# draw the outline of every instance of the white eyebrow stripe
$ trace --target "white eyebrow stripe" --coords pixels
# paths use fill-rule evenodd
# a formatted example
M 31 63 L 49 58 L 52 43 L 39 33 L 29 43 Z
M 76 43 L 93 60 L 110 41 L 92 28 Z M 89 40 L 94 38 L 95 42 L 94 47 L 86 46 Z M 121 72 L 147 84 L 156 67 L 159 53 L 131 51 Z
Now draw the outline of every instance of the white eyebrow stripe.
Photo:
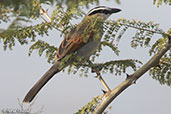
M 93 9 L 88 12 L 88 14 L 89 14 L 95 11 L 100 10 L 107 10 L 107 7 L 99 7 L 94 9 Z

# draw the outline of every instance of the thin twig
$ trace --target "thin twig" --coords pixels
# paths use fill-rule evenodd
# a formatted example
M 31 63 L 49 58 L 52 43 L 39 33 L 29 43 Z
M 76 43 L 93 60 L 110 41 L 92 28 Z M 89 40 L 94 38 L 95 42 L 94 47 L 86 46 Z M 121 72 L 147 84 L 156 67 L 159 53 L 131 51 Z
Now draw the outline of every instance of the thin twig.
M 52 22 L 51 18 L 48 16 L 47 11 L 46 11 L 42 8 L 40 8 L 40 13 L 46 17 L 50 22 Z
M 41 18 L 46 22 L 47 22 L 45 18 L 44 17 L 40 15 Z
M 62 31 L 61 29 L 58 28 L 60 27 L 55 26 L 55 24 L 49 16 L 48 17 L 47 11 L 45 11 L 42 7 L 40 10 L 40 13 L 46 17 L 50 22 L 53 27 L 59 31 L 63 32 Z M 44 17 L 40 15 L 41 18 L 46 22 L 47 22 L 45 18 Z
M 140 29 L 144 31 L 148 31 L 148 32 L 160 34 L 168 37 L 171 37 L 171 35 L 167 33 L 163 32 L 161 32 L 163 31 L 159 29 L 160 31 L 156 31 L 143 28 L 134 26 L 132 25 L 120 23 L 120 24 L 124 26 L 133 28 L 138 29 Z
M 101 72 L 96 72 L 97 76 L 97 77 L 105 88 L 106 88 L 107 92 L 110 92 L 111 90 L 107 84 L 102 77 L 100 73 Z

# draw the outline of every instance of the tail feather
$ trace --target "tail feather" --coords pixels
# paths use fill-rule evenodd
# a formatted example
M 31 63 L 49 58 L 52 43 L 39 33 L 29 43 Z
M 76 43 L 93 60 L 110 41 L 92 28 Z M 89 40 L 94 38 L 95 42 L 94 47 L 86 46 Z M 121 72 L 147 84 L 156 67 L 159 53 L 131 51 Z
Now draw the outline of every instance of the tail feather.
M 57 62 L 45 73 L 39 80 L 30 90 L 25 97 L 23 101 L 24 102 L 31 102 L 37 94 L 41 89 L 54 75 L 62 70 L 62 68 L 59 69 L 59 62 Z

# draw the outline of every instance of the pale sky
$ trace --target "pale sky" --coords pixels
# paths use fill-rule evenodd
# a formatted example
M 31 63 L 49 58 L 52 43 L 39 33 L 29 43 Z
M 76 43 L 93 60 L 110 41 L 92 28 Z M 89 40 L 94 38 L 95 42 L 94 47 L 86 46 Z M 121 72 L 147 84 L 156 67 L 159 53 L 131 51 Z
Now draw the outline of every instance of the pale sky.
M 3 51 L 2 42 L 0 44 L 0 78 L 1 76 L 0 85 L 0 110 L 9 108 L 10 109 L 19 109 L 18 98 L 22 101 L 24 97 L 29 90 L 50 67 L 52 65 L 47 63 L 45 56 L 39 57 L 36 51 L 31 55 L 33 56 L 28 57 L 28 51 L 31 44 L 25 46 L 21 46 L 18 42 L 12 51 Z M 42 114 L 72 114 L 86 104 L 91 101 L 93 97 L 102 94 L 101 89 L 104 89 L 102 85 L 98 79 L 94 78 L 95 74 L 89 74 L 89 78 L 81 77 L 80 79 L 79 74 L 73 75 L 69 75 L 66 73 L 60 72 L 53 77 L 39 93 L 35 102 L 32 107 L 33 111 L 37 111 L 43 106 L 44 106 Z M 154 81 L 147 72 L 143 77 L 138 80 L 136 85 L 131 86 L 118 96 L 110 105 L 113 108 L 110 110 L 110 114 L 171 114 L 171 102 L 170 98 L 171 94 L 171 88 L 165 85 L 161 85 L 155 79 Z M 169 14 L 171 10 L 170 6 L 163 5 L 158 8 L 153 4 L 153 0 L 129 0 L 121 0 L 121 5 L 117 4 L 113 1 L 108 2 L 101 0 L 100 5 L 105 5 L 105 6 L 121 8 L 122 12 L 112 15 L 109 19 L 116 19 L 122 17 L 128 19 L 135 19 L 147 22 L 148 21 L 153 21 L 160 24 L 160 28 L 164 29 L 166 32 L 171 26 L 171 15 Z M 123 37 L 119 43 L 121 52 L 119 57 L 113 54 L 111 54 L 111 50 L 107 48 L 104 49 L 101 56 L 98 60 L 103 61 L 110 59 L 126 59 L 131 58 L 140 60 L 144 63 L 150 59 L 148 52 L 148 48 L 146 49 L 143 48 L 133 49 L 130 48 L 130 42 L 131 38 L 134 34 L 130 29 Z M 120 76 L 116 76 L 108 73 L 109 74 L 103 75 L 103 76 L 106 81 L 109 85 L 112 90 L 115 87 L 125 79 L 125 74 Z M 58 47 L 63 38 L 61 38 L 59 32 L 55 31 L 50 31 L 50 36 L 38 37 L 40 39 L 48 42 Z M 161 35 L 155 35 L 152 39 L 158 39 Z M 132 69 L 128 69 L 126 73 L 133 73 Z M 89 10 L 85 11 L 87 12 L 95 6 L 91 6 Z M 78 22 L 82 20 L 80 19 Z

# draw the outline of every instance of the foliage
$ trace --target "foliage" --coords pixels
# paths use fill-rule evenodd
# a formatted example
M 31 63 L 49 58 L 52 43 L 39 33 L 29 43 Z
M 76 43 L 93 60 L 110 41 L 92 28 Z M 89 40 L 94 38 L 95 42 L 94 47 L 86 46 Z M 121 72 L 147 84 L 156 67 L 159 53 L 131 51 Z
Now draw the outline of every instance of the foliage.
M 90 102 L 86 105 L 82 107 L 82 108 L 78 110 L 79 111 L 73 114 L 91 114 L 97 106 L 99 103 L 99 101 L 102 99 L 98 96 L 94 98 L 93 98 L 91 102 Z
M 0 22 L 3 21 L 8 22 L 6 21 L 10 21 L 10 18 L 8 17 L 12 16 L 15 17 L 20 16 L 24 16 L 28 18 L 35 18 L 39 17 L 40 3 L 40 1 L 34 0 L 24 0 L 26 1 L 20 0 L 1 0 L 0 5 L 0 15 L 1 13 L 0 17 L 2 17 L 2 18 L 0 18 L 1 19 Z M 44 2 L 46 1 L 42 1 L 42 3 Z M 5 18 L 3 18 L 4 17 L 5 15 Z
M 19 40 L 18 41 L 21 45 L 26 44 L 28 44 L 28 38 L 31 38 L 31 41 L 35 41 L 36 36 L 39 35 L 43 36 L 44 34 L 48 35 L 48 29 L 51 29 L 51 24 L 49 23 L 44 23 L 38 24 L 34 26 L 31 25 L 31 26 L 24 27 L 18 26 L 17 27 L 15 22 L 18 22 L 19 19 L 20 21 L 20 18 L 17 18 L 16 21 L 12 21 L 14 22 L 9 26 L 7 30 L 2 31 L 0 35 L 0 42 L 2 39 L 3 43 L 4 50 L 6 50 L 8 46 L 10 50 L 11 48 L 12 50 L 12 46 L 15 46 L 15 40 Z
M 171 0 L 153 0 L 153 4 L 156 4 L 157 2 L 157 6 L 158 8 L 161 4 L 162 6 L 163 1 L 166 5 L 167 4 L 171 5 Z
M 79 6 L 86 6 L 86 8 L 90 8 L 88 7 L 92 4 L 96 4 L 97 5 L 99 4 L 99 0 L 66 0 L 23 0 L 0 0 L 0 24 L 3 20 L 3 22 L 7 22 L 10 21 L 10 17 L 25 16 L 23 17 L 35 19 L 40 16 L 39 10 L 40 10 L 42 4 L 53 5 L 54 3 L 60 6 L 66 5 L 67 9 L 73 12 L 74 11 L 79 11 L 77 10 L 81 7 Z M 115 0 L 116 3 L 120 4 L 120 0 Z
M 56 47 L 52 46 L 51 46 L 47 43 L 43 41 L 39 40 L 31 46 L 29 50 L 29 56 L 30 56 L 33 50 L 39 50 L 39 56 L 43 56 L 42 55 L 45 50 L 46 54 L 47 59 L 48 57 L 48 61 L 50 64 L 50 62 L 54 63 L 54 59 L 53 59 L 55 55 L 55 53 L 57 49 Z
M 101 46 L 107 46 L 112 49 L 113 52 L 117 55 L 119 55 L 118 44 L 123 35 L 126 31 L 127 29 L 131 29 L 133 28 L 137 30 L 131 41 L 131 44 L 132 48 L 137 48 L 138 46 L 143 47 L 148 47 L 150 43 L 152 36 L 156 33 L 165 36 L 169 35 L 168 33 L 164 33 L 163 30 L 159 29 L 159 25 L 152 22 L 147 22 L 147 23 L 139 21 L 133 20 L 128 20 L 121 18 L 116 21 L 112 20 L 113 21 L 109 20 L 110 21 L 106 22 L 106 27 L 105 29 L 106 31 L 104 35 L 104 41 L 102 41 Z M 142 64 L 140 61 L 136 60 L 129 59 L 127 60 L 123 60 L 113 61 L 113 60 L 108 62 L 100 63 L 93 64 L 93 65 L 100 66 L 103 72 L 107 73 L 108 72 L 112 73 L 115 72 L 115 75 L 121 75 L 121 74 L 126 72 L 126 69 L 130 67 L 135 71 L 137 67 L 137 63 Z M 93 67 L 90 64 L 86 65 L 84 64 L 80 71 L 82 72 L 81 75 L 81 76 L 83 75 L 87 76 L 87 73 L 90 71 L 88 66 L 89 66 Z M 102 47 L 100 47 L 99 51 L 92 57 L 91 61 L 92 63 L 95 59 L 97 57 L 101 54 L 98 53 L 102 50 Z M 78 68 L 78 64 L 77 67 L 70 67 L 68 71 L 71 72 L 75 73 L 77 72 L 79 67 Z M 76 68 L 75 70 L 73 69 Z
M 155 23 L 149 22 L 148 23 L 132 20 L 128 20 L 121 18 L 123 19 L 119 19 L 116 21 L 111 21 L 106 22 L 106 31 L 104 37 L 104 41 L 102 41 L 101 46 L 104 45 L 102 46 L 107 46 L 113 50 L 111 51 L 114 51 L 116 55 L 119 55 L 118 44 L 122 36 L 126 31 L 128 28 L 132 28 L 137 29 L 138 32 L 136 34 L 133 38 L 131 42 L 132 42 L 132 47 L 135 48 L 138 46 L 144 47 L 142 46 L 148 46 L 152 36 L 153 36 L 154 33 L 163 34 L 162 30 L 159 29 L 158 24 L 153 24 Z M 103 63 L 97 63 L 100 64 L 102 66 L 103 70 L 103 72 L 107 72 L 110 71 L 110 73 L 113 73 L 115 68 L 115 75 L 120 75 L 125 72 L 128 67 L 130 67 L 135 71 L 137 67 L 135 63 L 139 63 L 143 64 L 140 61 L 136 60 L 121 60 L 119 61 L 111 61 Z M 31 54 L 31 53 L 34 49 L 39 50 L 39 55 L 41 56 L 43 52 L 43 51 L 47 50 L 51 50 L 51 51 L 46 51 L 46 55 L 52 55 L 50 56 L 46 56 L 48 57 L 48 61 L 49 63 L 53 59 L 55 51 L 53 49 L 53 53 L 51 47 L 51 46 L 38 41 L 30 48 L 31 50 L 29 54 Z M 89 70 L 89 67 L 85 68 L 85 64 L 82 70 L 81 76 L 83 73 L 86 77 Z M 75 68 L 77 69 L 73 70 L 74 67 L 69 67 L 68 71 L 71 73 L 71 72 L 76 73 L 76 71 L 81 67 L 77 67 Z M 99 55 L 98 53 L 103 49 L 102 48 L 92 57 L 91 62 L 93 62 Z M 138 31 L 143 31 L 141 32 Z M 115 42 L 116 44 L 113 43 Z
M 152 75 L 152 77 L 160 82 L 160 84 L 168 84 L 166 85 L 171 86 L 171 58 L 169 57 L 170 58 L 165 57 L 161 59 L 160 64 L 158 67 L 155 67 L 150 70 L 150 75 Z M 170 55 L 171 57 L 171 54 Z
M 24 26 L 19 23 L 23 22 L 29 22 L 29 19 L 22 17 L 18 15 L 6 30 L 1 30 L 0 41 L 4 42 L 3 43 L 4 48 L 6 51 L 7 47 L 12 50 L 12 46 L 15 46 L 16 39 L 21 45 L 30 43 L 28 42 L 30 41 L 35 42 L 30 48 L 29 52 L 29 56 L 34 50 L 38 50 L 40 57 L 44 52 L 46 53 L 47 61 L 51 63 L 55 62 L 54 61 L 54 58 L 56 47 L 52 46 L 49 44 L 43 41 L 39 40 L 35 40 L 36 37 L 40 35 L 42 36 L 44 35 L 48 35 L 48 31 L 55 29 L 61 32 L 62 37 L 63 36 L 69 32 L 67 31 L 69 31 L 77 25 L 75 25 L 71 24 L 73 19 L 77 19 L 85 15 L 84 11 L 80 9 L 76 12 L 70 9 L 66 9 L 56 4 L 55 8 L 52 13 L 51 20 L 52 18 L 52 22 L 43 22 L 36 25 Z M 121 75 L 121 74 L 126 72 L 126 69 L 130 67 L 135 71 L 138 66 L 139 62 L 141 65 L 141 61 L 131 59 L 121 60 L 115 61 L 117 60 L 112 60 L 107 62 L 99 63 L 94 63 L 95 59 L 99 56 L 103 48 L 107 46 L 108 47 L 118 56 L 119 56 L 120 50 L 118 49 L 120 40 L 126 32 L 129 29 L 133 30 L 132 29 L 136 30 L 136 31 L 132 38 L 131 43 L 131 47 L 133 48 L 137 48 L 138 46 L 143 47 L 150 47 L 150 42 L 154 34 L 160 34 L 164 37 L 168 36 L 170 33 L 166 33 L 161 29 L 159 28 L 159 24 L 155 24 L 155 23 L 151 21 L 149 22 L 144 22 L 136 20 L 129 20 L 122 18 L 121 19 L 113 20 L 108 20 L 104 25 L 104 30 L 105 32 L 103 36 L 103 41 L 102 41 L 98 51 L 93 55 L 90 61 L 95 64 L 100 64 L 104 73 L 110 72 L 111 73 L 115 72 L 115 75 Z M 90 64 L 86 63 L 86 67 L 85 64 L 81 67 L 70 66 L 68 70 L 70 74 L 71 72 L 76 73 L 80 67 L 81 75 L 87 76 L 87 73 L 90 71 L 91 67 L 87 67 L 88 65 L 92 66 Z M 162 47 L 163 46 L 157 44 L 165 43 L 166 39 L 165 37 L 165 40 L 159 39 L 152 47 L 150 51 L 150 55 L 158 50 L 158 48 Z M 163 77 L 170 74 L 168 72 L 164 72 L 162 76 Z M 153 72 L 149 73 L 154 77 L 156 77 L 156 73 Z M 30 17 L 34 17 L 33 15 Z M 169 58 L 168 55 L 167 58 Z
M 101 101 L 103 99 L 104 95 L 100 96 L 97 96 L 92 99 L 92 101 L 91 101 L 80 109 L 79 108 L 78 112 L 74 113 L 75 114 L 92 114 L 98 105 Z M 103 114 L 109 114 L 109 110 L 113 107 L 109 107 L 107 111 L 106 109 L 105 113 L 104 111 Z
M 169 52 L 164 55 L 161 59 L 159 63 L 159 66 L 155 67 L 150 70 L 150 74 L 152 77 L 160 82 L 160 84 L 168 84 L 166 85 L 171 86 L 171 50 L 169 50 Z M 164 46 L 166 42 L 168 42 L 169 39 L 171 43 L 171 37 L 169 38 L 166 36 L 162 38 L 156 41 L 153 45 L 150 51 L 149 52 L 152 56 L 152 54 L 157 52 Z M 167 33 L 171 35 L 171 29 L 169 29 Z
M 95 69 L 102 71 L 103 74 L 105 74 L 109 72 L 110 73 L 115 73 L 115 75 L 121 75 L 122 73 L 126 73 L 126 69 L 130 67 L 135 71 L 137 68 L 137 64 L 142 64 L 141 62 L 137 60 L 127 59 L 125 60 L 112 60 L 107 62 L 101 63 L 93 63 L 90 61 L 89 61 L 85 63 L 76 63 L 75 66 L 70 66 L 68 70 L 69 73 L 74 73 L 74 74 L 78 72 L 79 70 L 77 69 L 80 69 L 80 76 L 87 76 L 85 77 L 89 76 L 86 74 L 91 71 L 92 72 L 94 72 L 94 68 Z

